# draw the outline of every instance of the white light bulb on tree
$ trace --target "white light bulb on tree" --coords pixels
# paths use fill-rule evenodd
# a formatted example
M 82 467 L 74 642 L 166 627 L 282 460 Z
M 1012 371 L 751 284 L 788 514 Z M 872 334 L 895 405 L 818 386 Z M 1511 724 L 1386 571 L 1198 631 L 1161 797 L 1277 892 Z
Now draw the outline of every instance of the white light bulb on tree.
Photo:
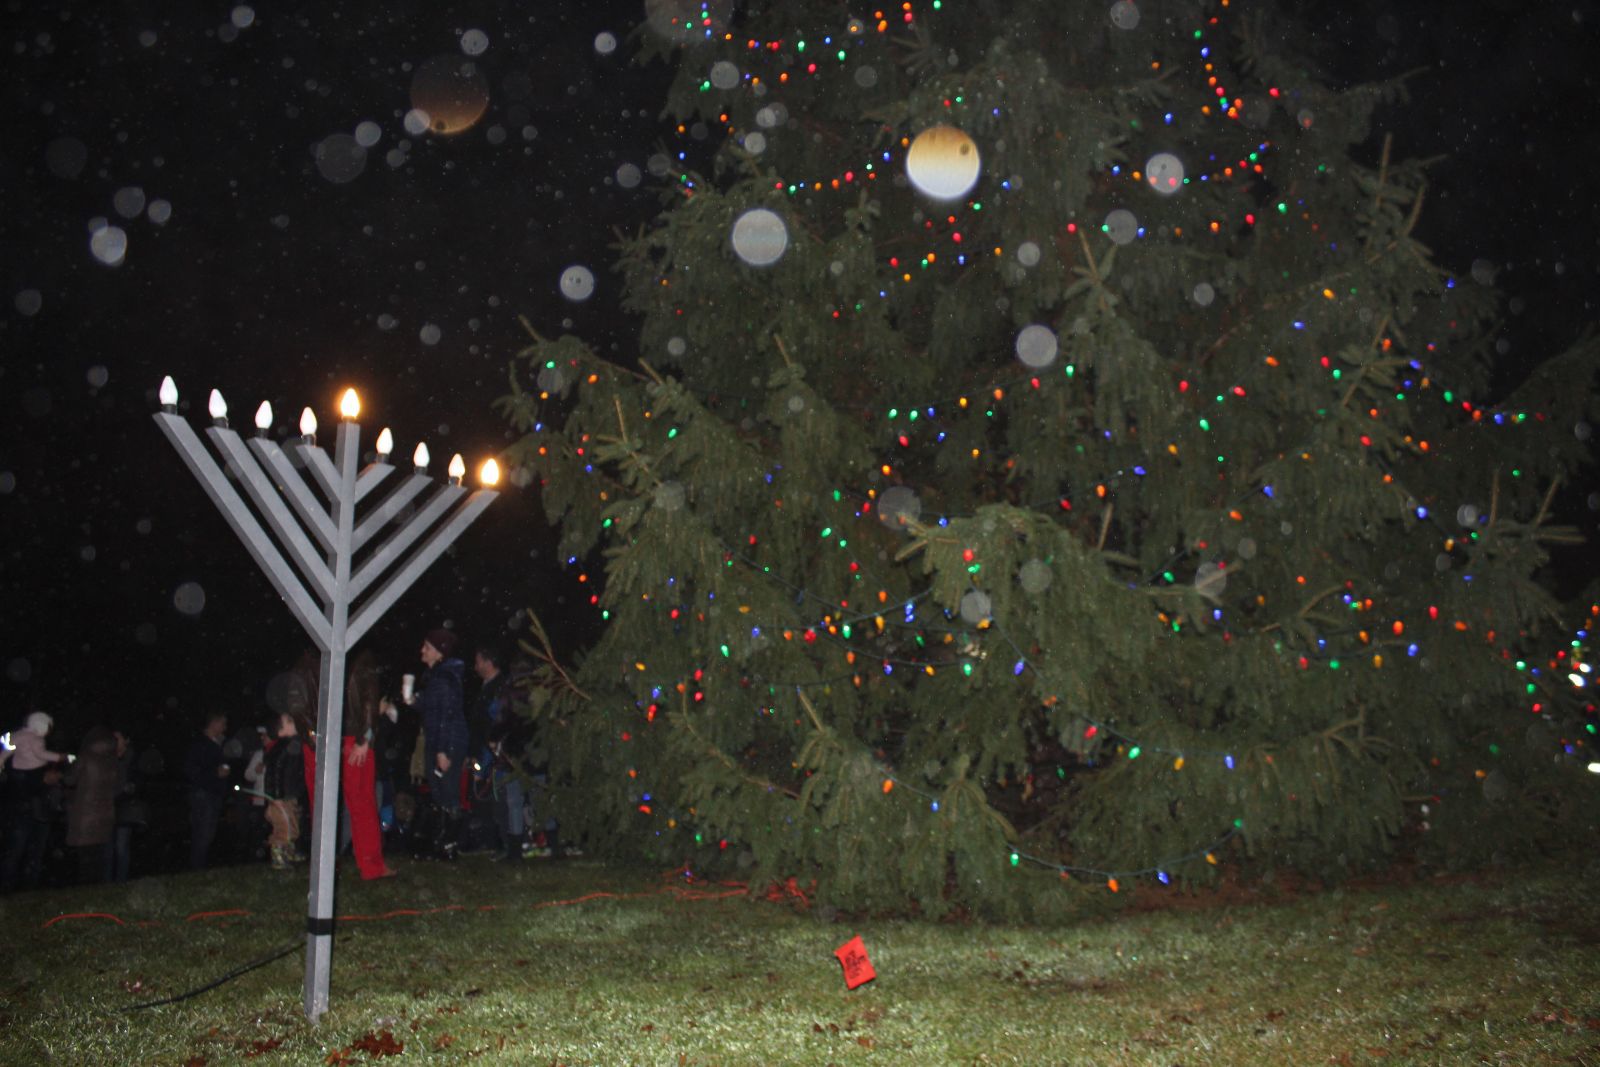
M 357 418 L 360 412 L 360 405 L 359 396 L 353 388 L 347 388 L 340 398 L 339 411 L 342 418 L 346 420 L 353 420 Z
M 220 424 L 226 424 L 227 405 L 219 390 L 212 388 L 208 401 L 208 410 L 213 420 Z
M 178 391 L 172 376 L 164 376 L 158 391 L 158 398 L 161 405 L 166 409 L 174 409 L 178 401 Z
M 263 434 L 270 430 L 273 420 L 273 411 L 269 401 L 263 401 L 258 407 L 254 419 L 255 426 Z
M 419 443 L 414 452 L 413 457 L 413 463 L 418 471 L 424 471 L 430 462 L 430 455 L 425 443 Z
M 392 432 L 386 426 L 380 433 L 375 444 L 375 449 L 381 460 L 386 460 L 393 450 L 394 444 Z
M 452 483 L 459 485 L 465 473 L 466 468 L 462 455 L 456 452 L 448 464 L 447 471 Z

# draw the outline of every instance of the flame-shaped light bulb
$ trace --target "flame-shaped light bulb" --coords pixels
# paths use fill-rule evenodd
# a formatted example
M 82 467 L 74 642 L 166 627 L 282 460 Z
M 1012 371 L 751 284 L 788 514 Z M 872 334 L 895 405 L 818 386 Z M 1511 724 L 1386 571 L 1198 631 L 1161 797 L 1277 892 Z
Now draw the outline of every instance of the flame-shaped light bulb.
M 341 397 L 339 404 L 339 411 L 342 418 L 346 420 L 353 420 L 358 417 L 360 410 L 359 396 L 353 388 L 347 388 Z
M 303 410 L 299 420 L 299 428 L 302 434 L 308 437 L 314 436 L 318 427 L 318 423 L 315 414 L 308 405 Z
M 213 419 L 219 421 L 225 421 L 227 413 L 227 405 L 219 390 L 213 388 L 210 393 L 208 401 L 208 411 Z
M 170 375 L 163 378 L 158 391 L 158 399 L 163 407 L 171 408 L 175 407 L 178 401 L 178 391 L 174 380 Z
M 491 458 L 485 461 L 480 470 L 480 482 L 485 486 L 493 486 L 498 483 L 500 476 L 499 465 L 495 459 Z
M 430 461 L 430 455 L 425 443 L 419 443 L 414 452 L 413 457 L 414 466 L 420 471 L 426 469 Z
M 259 406 L 255 414 L 254 420 L 256 428 L 264 433 L 271 429 L 273 418 L 273 412 L 269 401 L 263 401 Z
M 375 448 L 378 455 L 385 459 L 392 453 L 394 444 L 393 436 L 389 428 L 385 427 L 380 433 L 376 441 Z

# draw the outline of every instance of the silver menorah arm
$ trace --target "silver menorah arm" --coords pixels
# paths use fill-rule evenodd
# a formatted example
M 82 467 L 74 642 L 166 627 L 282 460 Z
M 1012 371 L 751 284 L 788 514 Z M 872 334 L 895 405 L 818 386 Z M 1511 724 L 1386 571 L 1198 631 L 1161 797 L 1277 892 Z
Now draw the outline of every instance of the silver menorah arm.
M 287 550 L 320 599 L 325 602 L 332 597 L 332 573 L 257 462 L 246 448 L 236 432 L 226 427 L 214 426 L 206 431 L 217 451 L 226 457 L 232 470 L 243 484 L 252 501 L 282 546 Z
M 347 587 L 348 595 L 353 601 L 398 560 L 410 546 L 424 535 L 466 491 L 461 486 L 447 485 L 438 488 L 426 502 L 386 539 L 371 552 L 351 578 Z
M 396 469 L 381 457 L 378 462 L 367 465 L 360 473 L 356 479 L 354 500 L 358 503 L 387 478 Z
M 353 548 L 359 550 L 384 527 L 398 517 L 417 495 L 434 481 L 419 471 L 396 487 L 359 522 L 352 535 Z
M 282 448 L 276 443 L 264 437 L 250 439 L 250 449 L 272 473 L 277 484 L 286 494 L 297 515 L 327 551 L 333 551 L 335 535 L 334 525 L 324 506 L 307 484 Z
M 500 494 L 493 490 L 481 489 L 472 493 L 406 560 L 399 570 L 389 577 L 351 617 L 347 625 L 347 638 L 353 645 L 461 534 L 488 506 Z
M 323 645 L 329 638 L 328 621 L 292 569 L 277 551 L 271 540 L 188 423 L 175 413 L 159 412 L 153 415 L 157 423 L 267 578 L 302 626 Z
M 329 500 L 337 500 L 341 491 L 340 476 L 333 462 L 326 453 L 309 440 L 301 440 L 290 444 L 296 455 L 301 458 L 304 468 L 310 472 L 314 480 Z

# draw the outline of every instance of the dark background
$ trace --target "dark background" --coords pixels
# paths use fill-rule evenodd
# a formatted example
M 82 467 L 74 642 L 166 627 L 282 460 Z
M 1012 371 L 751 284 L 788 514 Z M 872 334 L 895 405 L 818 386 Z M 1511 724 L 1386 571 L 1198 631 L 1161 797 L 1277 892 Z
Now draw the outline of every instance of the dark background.
M 657 212 L 651 181 L 626 189 L 614 179 L 619 165 L 706 146 L 677 140 L 658 119 L 668 68 L 631 64 L 643 3 L 255 5 L 249 26 L 232 25 L 233 6 L 6 2 L 0 24 L 4 59 L 0 188 L 0 728 L 17 726 L 31 706 L 55 713 L 66 745 L 92 722 L 110 720 L 167 745 L 212 707 L 251 722 L 264 712 L 271 681 L 308 642 L 150 420 L 160 377 L 171 373 L 197 426 L 210 388 L 221 389 L 240 428 L 265 398 L 286 436 L 308 403 L 330 429 L 345 385 L 361 391 L 366 441 L 390 425 L 402 460 L 425 438 L 437 473 L 456 450 L 474 467 L 510 440 L 491 403 L 506 391 L 508 360 L 527 339 L 519 315 L 548 336 L 570 330 L 626 358 L 634 329 L 618 312 L 608 244 Z M 1435 166 L 1420 237 L 1463 277 L 1481 260 L 1509 298 L 1501 389 L 1571 342 L 1594 317 L 1600 229 L 1596 143 L 1596 3 L 1437 5 L 1433 2 L 1301 4 L 1296 18 L 1322 72 L 1337 85 L 1413 71 L 1410 102 L 1380 112 L 1369 159 L 1387 130 L 1399 156 L 1450 156 Z M 398 670 L 411 669 L 422 632 L 449 620 L 472 642 L 507 637 L 515 612 L 532 605 L 569 652 L 591 626 L 585 588 L 559 566 L 534 493 L 511 488 L 389 614 L 366 642 Z M 413 68 L 440 54 L 462 58 L 461 33 L 475 28 L 489 37 L 478 63 L 489 84 L 489 108 L 471 128 L 452 136 L 405 134 Z M 333 182 L 318 168 L 315 145 L 366 120 L 382 128 L 357 177 Z M 91 256 L 89 223 L 98 215 L 128 232 L 126 260 L 111 268 Z M 117 214 L 115 196 L 128 186 L 172 205 L 167 223 Z M 568 264 L 589 266 L 599 286 L 583 304 L 562 299 L 557 278 Z M 1585 549 L 1562 556 L 1553 576 L 1573 596 L 1595 571 Z M 1596 532 L 1593 485 L 1563 493 L 1561 517 Z M 179 611 L 174 594 L 188 582 L 204 590 L 203 610 Z M 620 39 L 610 56 L 593 45 L 602 30 Z M 68 138 L 83 146 L 82 168 L 71 176 L 72 151 Z

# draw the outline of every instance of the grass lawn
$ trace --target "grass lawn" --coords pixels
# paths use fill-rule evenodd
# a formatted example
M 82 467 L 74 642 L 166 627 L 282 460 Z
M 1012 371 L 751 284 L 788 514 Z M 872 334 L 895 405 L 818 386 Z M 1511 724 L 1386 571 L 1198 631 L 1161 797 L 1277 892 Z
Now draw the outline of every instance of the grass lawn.
M 6 953 L 0 965 L 0 1064 L 367 1064 L 381 1059 L 542 1064 L 1048 1064 L 1091 1065 L 1422 1064 L 1600 1064 L 1600 908 L 1589 877 L 1550 869 L 1297 895 L 1257 893 L 1223 908 L 1174 894 L 1160 910 L 1127 909 L 1056 927 L 825 919 L 791 905 L 722 896 L 723 888 L 584 860 L 530 861 L 513 871 L 471 856 L 452 866 L 401 862 L 401 877 L 365 885 L 341 868 L 338 914 L 330 1011 L 314 1030 L 301 1015 L 302 950 L 179 1003 L 129 1012 L 128 1006 L 181 993 L 294 941 L 304 921 L 306 878 L 252 867 L 147 879 L 124 885 L 0 898 Z M 849 992 L 833 950 L 859 934 L 879 977 Z

